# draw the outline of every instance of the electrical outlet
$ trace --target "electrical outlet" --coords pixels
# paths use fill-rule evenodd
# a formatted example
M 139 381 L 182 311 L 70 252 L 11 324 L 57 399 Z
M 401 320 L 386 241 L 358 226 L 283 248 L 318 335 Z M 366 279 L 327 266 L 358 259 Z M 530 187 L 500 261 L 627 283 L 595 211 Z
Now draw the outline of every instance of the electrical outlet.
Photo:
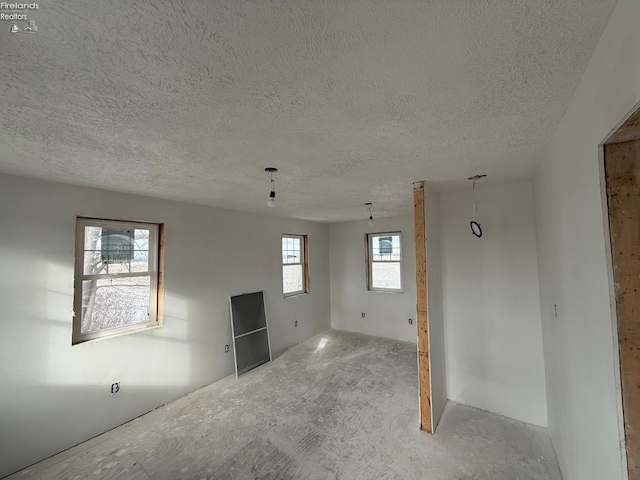
M 115 394 L 119 392 L 120 388 L 120 382 L 116 382 L 111 385 L 111 394 Z
M 557 320 L 558 317 L 557 304 L 554 304 L 554 315 Z
M 229 344 L 225 345 L 225 350 L 224 348 L 225 353 L 228 353 L 229 351 L 229 345 L 227 345 Z
M 362 312 L 361 315 L 362 318 L 365 318 L 365 312 Z
M 409 317 L 408 322 L 411 326 L 413 324 L 413 320 L 410 318 Z
M 294 325 L 294 327 L 297 327 L 298 326 L 298 322 L 299 321 L 295 320 Z

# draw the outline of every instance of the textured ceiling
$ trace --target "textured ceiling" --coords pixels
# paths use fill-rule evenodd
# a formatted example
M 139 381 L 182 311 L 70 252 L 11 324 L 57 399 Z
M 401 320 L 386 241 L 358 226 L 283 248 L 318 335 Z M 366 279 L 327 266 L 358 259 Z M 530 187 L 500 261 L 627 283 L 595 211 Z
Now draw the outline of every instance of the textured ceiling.
M 412 211 L 412 181 L 427 180 L 439 191 L 469 188 L 468 176 L 485 172 L 488 183 L 530 179 L 565 109 L 614 6 L 616 0 L 489 0 L 385 1 L 339 0 L 277 1 L 70 1 L 46 0 L 32 17 L 37 19 L 37 34 L 9 35 L 7 21 L 0 22 L 0 115 L 0 171 L 10 173 L 235 209 L 325 221 L 336 221 L 368 217 L 364 202 L 373 201 L 373 215 L 406 214 Z M 267 209 L 269 182 L 263 168 L 276 166 L 277 208 Z

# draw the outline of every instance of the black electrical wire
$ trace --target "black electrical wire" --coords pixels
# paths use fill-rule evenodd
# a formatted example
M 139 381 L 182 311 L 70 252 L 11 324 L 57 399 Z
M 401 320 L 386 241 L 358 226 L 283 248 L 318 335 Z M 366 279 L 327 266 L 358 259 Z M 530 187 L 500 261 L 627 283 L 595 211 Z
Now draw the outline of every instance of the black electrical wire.
M 483 233 L 480 224 L 475 221 L 471 221 L 470 223 L 470 227 L 473 235 L 479 238 L 482 237 Z

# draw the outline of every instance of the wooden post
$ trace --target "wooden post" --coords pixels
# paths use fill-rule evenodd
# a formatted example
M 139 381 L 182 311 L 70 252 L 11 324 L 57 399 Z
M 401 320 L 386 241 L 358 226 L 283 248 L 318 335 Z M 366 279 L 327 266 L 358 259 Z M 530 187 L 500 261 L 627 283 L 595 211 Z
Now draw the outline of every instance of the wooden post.
M 420 429 L 433 433 L 431 394 L 428 323 L 427 302 L 427 276 L 425 228 L 424 182 L 416 182 L 414 186 L 414 222 L 415 226 L 414 233 L 415 238 L 416 266 L 417 308 L 418 348 L 419 389 L 420 409 Z
M 640 217 L 640 141 L 635 141 L 605 145 L 605 172 L 607 191 L 612 258 L 614 277 L 623 405 L 627 457 L 629 480 L 640 480 L 640 317 Z

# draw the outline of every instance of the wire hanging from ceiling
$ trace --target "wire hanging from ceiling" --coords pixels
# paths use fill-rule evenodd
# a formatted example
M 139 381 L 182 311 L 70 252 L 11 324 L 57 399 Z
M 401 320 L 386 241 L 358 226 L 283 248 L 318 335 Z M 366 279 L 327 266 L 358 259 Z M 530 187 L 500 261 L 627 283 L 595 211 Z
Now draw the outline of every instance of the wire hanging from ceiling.
M 267 203 L 268 207 L 275 207 L 275 181 L 273 178 L 273 173 L 277 172 L 278 170 L 277 168 L 273 167 L 268 167 L 264 170 L 269 173 L 270 181 L 270 190 L 269 197 Z
M 478 180 L 486 177 L 485 173 L 480 175 L 476 175 L 468 178 L 468 180 L 472 181 L 472 193 L 474 218 L 476 218 L 476 220 L 471 220 L 469 225 L 472 233 L 475 237 L 482 238 L 483 232 L 481 225 L 477 220 L 477 216 L 478 207 L 476 199 L 476 184 Z

